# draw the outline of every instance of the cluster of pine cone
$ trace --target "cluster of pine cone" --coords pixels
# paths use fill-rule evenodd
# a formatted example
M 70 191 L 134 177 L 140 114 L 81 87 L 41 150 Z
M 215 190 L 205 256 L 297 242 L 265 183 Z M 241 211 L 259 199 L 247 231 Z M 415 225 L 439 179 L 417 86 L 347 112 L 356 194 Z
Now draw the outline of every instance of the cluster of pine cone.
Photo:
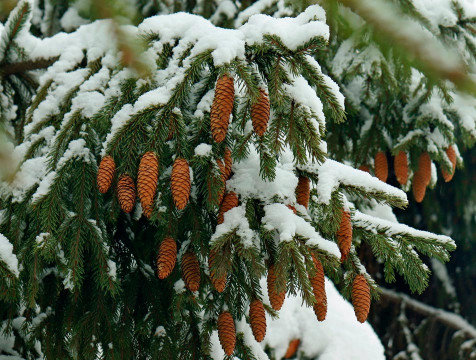
M 357 275 L 353 284 L 352 301 L 357 319 L 361 322 L 365 322 L 369 313 L 370 305 L 370 289 L 364 275 Z M 314 265 L 317 271 L 315 276 L 310 279 L 316 301 L 314 308 L 315 313 L 319 321 L 323 321 L 326 317 L 327 305 L 324 282 L 324 271 L 321 263 L 313 256 Z M 352 244 L 352 229 L 351 214 L 343 208 L 341 211 L 341 218 L 339 228 L 336 234 L 338 246 L 341 253 L 341 262 L 345 261 L 349 255 Z M 306 177 L 300 175 L 296 191 L 296 195 L 297 203 L 308 209 L 310 194 L 310 180 Z M 270 293 L 270 281 L 273 282 L 275 278 L 274 271 L 268 271 L 268 293 Z M 274 302 L 281 308 L 282 302 L 280 296 L 275 296 Z M 284 302 L 284 294 L 278 294 L 282 296 Z M 271 302 L 274 309 L 279 310 L 275 308 Z
M 424 199 L 427 187 L 431 181 L 431 159 L 428 152 L 424 152 L 419 156 L 418 169 L 414 174 L 412 185 L 412 189 L 415 200 L 420 203 Z M 405 185 L 407 182 L 409 177 L 408 164 L 408 156 L 404 151 L 400 151 L 394 158 L 394 169 L 397 180 L 401 185 Z M 381 151 L 375 155 L 374 164 L 375 176 L 381 181 L 386 182 L 388 177 L 388 164 L 385 152 Z M 451 173 L 447 172 L 444 168 L 441 169 L 444 180 L 447 182 L 451 181 L 455 172 L 456 166 L 456 152 L 454 146 L 450 146 L 446 149 L 446 153 L 452 165 L 452 169 Z M 363 164 L 359 169 L 363 171 L 369 172 L 369 167 Z
M 137 191 L 142 207 L 144 213 L 148 218 L 152 214 L 154 198 L 157 186 L 159 171 L 159 164 L 157 155 L 152 152 L 147 152 L 141 157 L 137 178 Z M 190 194 L 191 184 L 189 166 L 186 160 L 182 158 L 177 158 L 174 162 L 171 177 L 171 189 L 174 203 L 178 210 L 183 210 L 188 202 Z M 136 199 L 136 187 L 133 178 L 127 174 L 122 174 L 119 178 L 117 185 L 117 196 L 121 208 L 125 213 L 129 213 L 133 210 Z M 97 176 L 97 184 L 100 192 L 105 193 L 109 190 L 114 178 L 116 167 L 114 160 L 111 156 L 107 155 L 101 160 Z
M 225 73 L 217 80 L 214 98 L 211 108 L 210 113 L 211 128 L 213 139 L 218 143 L 224 141 L 227 133 L 233 108 L 235 94 L 233 77 Z M 259 136 L 263 136 L 267 129 L 270 115 L 270 103 L 268 95 L 265 90 L 261 88 L 257 100 L 251 105 L 251 118 L 254 132 Z

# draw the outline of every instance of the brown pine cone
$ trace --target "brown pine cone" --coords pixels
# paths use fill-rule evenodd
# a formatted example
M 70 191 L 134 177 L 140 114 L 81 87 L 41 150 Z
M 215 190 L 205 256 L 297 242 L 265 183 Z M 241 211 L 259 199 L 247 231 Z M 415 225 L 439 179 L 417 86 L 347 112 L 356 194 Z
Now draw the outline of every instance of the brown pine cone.
M 224 197 L 219 210 L 218 219 L 218 224 L 222 224 L 224 221 L 224 214 L 228 211 L 235 207 L 239 205 L 239 200 L 237 194 L 233 192 L 228 192 Z
M 211 129 L 214 140 L 219 143 L 225 139 L 229 125 L 229 121 L 233 108 L 234 98 L 235 94 L 233 78 L 226 74 L 218 79 L 215 89 L 215 94 L 210 113 Z
M 293 339 L 289 344 L 286 352 L 284 356 L 285 359 L 288 359 L 294 357 L 299 347 L 300 343 L 300 339 Z
M 219 315 L 217 323 L 219 341 L 223 349 L 228 356 L 232 355 L 234 351 L 236 343 L 236 335 L 235 324 L 233 319 L 231 315 L 227 310 Z
M 157 257 L 157 271 L 159 279 L 164 279 L 168 277 L 171 273 L 175 267 L 177 256 L 177 245 L 174 239 L 170 237 L 166 237 L 160 245 L 159 250 Z
M 370 308 L 371 299 L 370 294 L 370 289 L 364 275 L 359 274 L 355 278 L 353 282 L 352 291 L 352 302 L 354 307 L 354 311 L 358 321 L 362 323 L 366 321 Z
M 181 263 L 181 267 L 184 281 L 186 286 L 190 291 L 194 292 L 199 290 L 200 280 L 200 266 L 197 258 L 194 253 L 189 252 L 183 255 Z
M 286 291 L 283 291 L 279 293 L 276 290 L 275 284 L 276 280 L 275 266 L 271 264 L 268 270 L 267 283 L 268 295 L 271 305 L 274 310 L 279 311 L 284 303 Z
M 408 161 L 407 154 L 403 151 L 401 151 L 395 156 L 394 161 L 394 169 L 397 180 L 401 185 L 405 185 L 407 183 L 408 179 Z
M 137 186 L 138 193 L 144 213 L 149 218 L 152 211 L 152 207 L 157 186 L 158 176 L 158 159 L 155 153 L 151 152 L 146 152 L 143 156 L 140 161 L 138 173 Z
M 414 175 L 412 184 L 412 188 L 415 201 L 419 203 L 421 203 L 423 200 L 425 196 L 427 185 L 423 176 L 421 172 L 417 171 Z
M 364 171 L 368 173 L 370 173 L 370 169 L 369 166 L 365 165 L 361 165 L 359 168 L 359 170 Z
M 384 182 L 386 182 L 388 177 L 388 165 L 387 158 L 385 152 L 380 151 L 376 154 L 374 162 L 375 174 L 376 177 L 380 180 Z
M 249 311 L 250 323 L 252 330 L 254 336 L 257 342 L 261 342 L 264 338 L 266 334 L 266 319 L 264 306 L 260 300 L 255 299 L 251 302 Z
M 353 238 L 352 230 L 352 226 L 350 213 L 349 213 L 342 208 L 340 225 L 339 229 L 336 234 L 337 236 L 338 244 L 341 254 L 341 262 L 345 261 L 350 253 L 350 249 L 352 244 L 352 236 Z
M 251 117 L 253 128 L 255 132 L 258 136 L 263 136 L 267 129 L 268 124 L 270 115 L 270 103 L 268 95 L 264 89 L 260 89 L 260 94 L 258 99 L 256 103 L 252 105 L 251 110 Z
M 299 176 L 298 184 L 296 188 L 296 195 L 297 203 L 303 206 L 307 209 L 309 204 L 310 192 L 310 182 L 309 178 L 303 176 Z
M 325 279 L 324 270 L 321 262 L 312 254 L 313 261 L 316 269 L 316 274 L 312 277 L 310 277 L 310 281 L 313 289 L 313 293 L 316 299 L 316 303 L 314 305 L 314 311 L 319 321 L 324 321 L 326 317 L 327 311 L 327 298 L 325 290 Z
M 453 146 L 451 146 L 446 149 L 446 153 L 449 159 L 452 164 L 452 171 L 453 172 L 449 173 L 443 168 L 442 169 L 442 174 L 445 181 L 446 182 L 447 182 L 451 181 L 454 175 L 456 167 L 456 152 Z
M 99 167 L 97 177 L 97 183 L 100 193 L 106 193 L 110 187 L 115 173 L 115 163 L 112 157 L 107 154 L 101 161 Z
M 214 264 L 216 253 L 215 251 L 210 251 L 209 258 L 209 264 L 210 278 L 213 285 L 216 290 L 220 293 L 224 291 L 226 284 L 227 276 L 226 272 L 220 277 L 218 278 L 212 268 Z
M 425 184 L 425 187 L 429 185 L 431 181 L 431 159 L 428 153 L 426 152 L 425 152 L 420 155 L 419 162 L 418 172 L 421 174 L 421 178 L 422 178 Z
M 134 207 L 136 198 L 135 185 L 133 180 L 128 174 L 124 174 L 120 176 L 117 187 L 117 194 L 120 206 L 122 210 L 126 213 L 130 213 Z
M 171 188 L 173 199 L 177 209 L 182 210 L 186 207 L 189 199 L 191 187 L 190 173 L 189 166 L 186 160 L 182 158 L 178 158 L 174 161 L 171 177 Z
M 224 159 L 225 169 L 225 178 L 227 181 L 230 177 L 232 172 L 232 154 L 231 150 L 227 147 L 225 149 Z

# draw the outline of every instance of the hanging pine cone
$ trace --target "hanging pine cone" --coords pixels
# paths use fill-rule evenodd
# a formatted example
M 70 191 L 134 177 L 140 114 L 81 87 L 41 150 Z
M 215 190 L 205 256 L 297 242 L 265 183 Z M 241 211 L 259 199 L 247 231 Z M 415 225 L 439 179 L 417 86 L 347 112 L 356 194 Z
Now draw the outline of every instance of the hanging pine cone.
M 233 319 L 231 315 L 227 310 L 219 315 L 217 323 L 219 341 L 223 349 L 228 356 L 232 355 L 234 351 L 236 343 L 236 335 L 235 324 Z
M 106 193 L 110 187 L 115 173 L 115 163 L 112 157 L 107 154 L 101 161 L 99 167 L 97 177 L 97 183 L 100 193 Z
M 370 169 L 369 166 L 365 165 L 361 165 L 359 168 L 359 170 L 369 173 L 370 173 Z
M 170 237 L 166 237 L 160 245 L 158 254 L 157 259 L 157 271 L 159 279 L 165 279 L 170 275 L 174 268 L 176 263 L 177 253 L 177 245 L 174 239 Z
M 219 78 L 216 84 L 214 100 L 213 101 L 210 112 L 211 127 L 212 135 L 215 141 L 219 143 L 225 139 L 228 129 L 230 116 L 232 112 L 235 92 L 234 87 L 234 79 L 225 73 L 223 76 Z
M 225 149 L 224 159 L 225 169 L 225 178 L 227 181 L 230 177 L 232 172 L 232 155 L 231 151 L 227 146 Z
M 137 187 L 138 193 L 144 213 L 148 218 L 151 212 L 155 194 L 157 186 L 158 174 L 158 159 L 154 152 L 148 152 L 143 155 L 140 162 L 138 172 Z
M 227 275 L 226 272 L 220 277 L 217 277 L 215 271 L 211 270 L 214 265 L 214 264 L 216 253 L 215 251 L 210 251 L 209 258 L 209 264 L 210 278 L 213 285 L 216 290 L 220 293 L 224 291 L 226 284 Z
M 423 200 L 425 196 L 427 185 L 423 176 L 421 172 L 417 171 L 414 175 L 412 185 L 412 189 L 415 201 L 419 203 L 421 203 Z
M 289 344 L 286 352 L 284 356 L 285 359 L 288 359 L 294 357 L 299 347 L 300 343 L 300 339 L 293 339 Z
M 397 180 L 401 185 L 405 185 L 407 183 L 408 179 L 408 161 L 407 154 L 403 151 L 401 151 L 395 156 L 394 161 L 394 169 Z
M 276 280 L 275 266 L 271 265 L 268 270 L 267 283 L 268 295 L 270 302 L 271 305 L 274 310 L 279 311 L 284 303 L 285 297 L 286 292 L 284 291 L 278 293 L 275 286 Z
M 124 174 L 120 176 L 117 186 L 117 194 L 120 206 L 122 210 L 126 213 L 130 213 L 134 207 L 135 203 L 136 194 L 135 189 L 135 185 L 133 180 L 128 174 Z
M 352 230 L 352 226 L 350 213 L 342 209 L 340 225 L 339 229 L 336 234 L 337 234 L 338 245 L 341 253 L 341 262 L 346 260 L 349 254 L 352 243 L 352 236 L 353 238 Z
M 418 172 L 421 174 L 421 177 L 425 184 L 425 187 L 429 185 L 431 181 L 431 159 L 428 153 L 426 152 L 425 152 L 420 155 L 419 162 Z
M 233 192 L 228 192 L 224 197 L 220 207 L 217 222 L 218 220 L 218 224 L 222 224 L 224 221 L 224 214 L 228 211 L 235 207 L 239 205 L 239 200 L 237 194 Z
M 387 158 L 385 152 L 381 151 L 376 154 L 374 162 L 375 172 L 376 177 L 380 180 L 384 182 L 386 182 L 388 177 L 388 165 Z
M 199 290 L 200 280 L 200 266 L 197 258 L 194 253 L 189 252 L 183 255 L 181 263 L 181 267 L 184 281 L 186 286 L 190 291 L 194 292 Z
M 314 305 L 314 311 L 319 321 L 324 321 L 326 317 L 327 311 L 327 298 L 325 290 L 325 281 L 324 270 L 322 265 L 320 261 L 312 253 L 312 257 L 316 270 L 316 274 L 312 277 L 310 277 L 310 281 L 313 289 L 313 293 L 316 299 L 316 303 Z
M 446 149 L 446 153 L 449 159 L 452 164 L 452 171 L 453 172 L 449 173 L 443 168 L 442 169 L 442 174 L 445 181 L 446 182 L 447 182 L 451 181 L 454 175 L 456 167 L 456 152 L 453 146 L 451 146 Z
M 190 193 L 191 186 L 190 173 L 189 166 L 186 160 L 182 158 L 178 158 L 174 161 L 171 177 L 171 187 L 173 199 L 177 209 L 182 210 L 185 208 L 188 202 Z
M 298 184 L 296 188 L 296 195 L 297 203 L 303 206 L 307 209 L 309 204 L 310 192 L 310 182 L 309 178 L 303 176 L 299 176 Z
M 254 336 L 257 342 L 261 342 L 264 338 L 266 334 L 266 319 L 264 307 L 260 300 L 255 299 L 251 302 L 250 307 L 249 313 L 250 319 L 250 323 L 252 330 Z
M 268 95 L 264 89 L 260 89 L 260 94 L 258 99 L 256 103 L 252 105 L 251 110 L 251 118 L 254 131 L 258 136 L 263 136 L 267 129 L 268 124 L 270 115 L 270 103 Z
M 352 292 L 352 302 L 354 307 L 354 311 L 358 321 L 362 323 L 366 321 L 370 308 L 370 304 L 371 300 L 370 295 L 370 289 L 364 275 L 359 274 L 355 278 L 353 283 Z

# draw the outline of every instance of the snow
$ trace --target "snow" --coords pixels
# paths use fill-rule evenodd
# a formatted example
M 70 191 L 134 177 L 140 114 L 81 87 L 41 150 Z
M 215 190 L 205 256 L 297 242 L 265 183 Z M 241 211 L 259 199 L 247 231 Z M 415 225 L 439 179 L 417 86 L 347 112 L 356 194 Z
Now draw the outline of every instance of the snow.
M 65 164 L 73 158 L 82 158 L 83 161 L 87 163 L 91 162 L 92 156 L 89 149 L 86 147 L 86 143 L 84 139 L 78 139 L 70 142 L 68 148 L 58 162 L 57 169 L 61 169 Z
M 222 66 L 236 59 L 245 59 L 245 45 L 253 45 L 262 42 L 265 35 L 274 35 L 279 36 L 285 46 L 294 51 L 301 45 L 318 36 L 327 40 L 329 36 L 329 30 L 325 22 L 324 10 L 320 6 L 314 5 L 309 7 L 305 11 L 295 18 L 274 18 L 266 15 L 258 14 L 251 16 L 246 24 L 235 30 L 216 27 L 209 21 L 201 17 L 185 13 L 178 13 L 167 15 L 160 15 L 145 19 L 138 27 L 140 34 L 155 33 L 159 35 L 161 43 L 172 43 L 177 39 L 186 44 L 194 44 L 190 56 L 192 57 L 210 49 L 215 66 Z
M 449 236 L 439 235 L 425 231 L 415 229 L 403 224 L 378 218 L 370 215 L 365 214 L 357 210 L 356 209 L 352 218 L 352 222 L 365 229 L 374 233 L 385 233 L 386 236 L 391 237 L 407 236 L 433 240 L 437 243 L 445 245 L 449 244 L 450 245 L 455 246 L 454 242 Z
M 325 239 L 317 232 L 311 224 L 307 222 L 301 217 L 293 213 L 293 211 L 283 204 L 273 204 L 264 206 L 265 215 L 262 219 L 262 223 L 266 230 L 277 230 L 280 241 L 289 242 L 297 235 L 307 238 L 306 245 L 312 247 L 316 247 L 333 255 L 339 258 L 341 255 L 336 243 Z
M 245 248 L 249 248 L 258 241 L 255 233 L 250 229 L 248 221 L 246 217 L 246 212 L 245 205 L 241 205 L 227 211 L 224 215 L 224 222 L 216 227 L 216 230 L 212 237 L 210 241 L 213 247 L 214 242 L 222 236 L 232 231 L 236 231 L 236 233 L 240 238 L 241 242 Z
M 8 190 L 12 193 L 12 202 L 19 202 L 23 201 L 24 197 L 28 191 L 36 185 L 40 183 L 42 179 L 45 175 L 47 167 L 47 156 L 42 156 L 40 157 L 34 158 L 26 160 L 21 166 L 20 170 L 16 174 L 11 187 L 12 188 Z
M 325 117 L 323 111 L 323 106 L 320 99 L 317 95 L 315 90 L 310 86 L 306 79 L 302 75 L 294 78 L 291 84 L 285 84 L 284 88 L 287 94 L 297 102 L 306 107 L 310 109 L 316 116 L 320 124 L 321 125 L 313 124 L 316 132 L 319 132 L 320 127 L 325 127 Z
M 117 267 L 115 262 L 109 259 L 107 262 L 108 268 L 108 274 L 115 282 L 117 275 Z
M 407 197 L 405 192 L 392 186 L 387 184 L 372 176 L 368 173 L 351 167 L 328 158 L 324 163 L 320 164 L 315 163 L 301 166 L 299 168 L 319 175 L 319 179 L 316 185 L 316 188 L 319 195 L 318 200 L 324 204 L 329 204 L 333 192 L 339 188 L 340 184 L 351 186 L 358 187 L 369 193 L 376 192 L 380 192 L 385 193 L 399 199 L 402 203 L 407 203 Z
M 33 204 L 34 203 L 48 193 L 57 175 L 55 171 L 51 171 L 53 172 L 48 173 L 41 181 L 37 189 L 33 195 L 31 200 Z
M 9 271 L 13 274 L 18 278 L 19 277 L 18 260 L 16 256 L 13 252 L 13 245 L 9 241 L 4 235 L 0 233 L 0 260 L 5 263 Z
M 370 359 L 374 360 L 385 359 L 383 346 L 374 331 L 368 323 L 361 324 L 356 320 L 353 308 L 338 292 L 330 280 L 326 279 L 325 283 L 328 308 L 326 320 L 322 322 L 318 322 L 312 308 L 302 306 L 303 300 L 298 296 L 287 296 L 282 308 L 279 313 L 279 319 L 273 320 L 267 313 L 267 322 L 268 326 L 266 336 L 262 344 L 263 348 L 268 346 L 274 350 L 276 359 L 282 359 L 290 342 L 295 339 L 300 339 L 301 343 L 298 351 L 307 357 L 321 360 L 360 359 Z M 266 281 L 262 278 L 261 285 L 263 289 L 265 303 L 269 303 L 266 292 Z
M 259 199 L 266 203 L 273 203 L 273 198 L 277 197 L 285 202 L 295 203 L 295 189 L 298 183 L 298 179 L 294 172 L 293 154 L 287 147 L 280 155 L 276 167 L 276 175 L 273 181 L 269 181 L 263 180 L 260 174 L 260 161 L 258 153 L 254 146 L 250 145 L 249 156 L 240 162 L 235 162 L 233 165 L 234 176 L 227 181 L 227 189 L 236 192 L 242 199 L 253 198 Z
M 212 146 L 208 144 L 204 143 L 202 143 L 197 146 L 196 147 L 194 152 L 195 154 L 195 156 L 201 156 L 205 157 L 210 156 L 210 155 L 212 151 Z
M 60 21 L 62 28 L 68 32 L 76 30 L 80 26 L 88 23 L 88 20 L 81 17 L 78 12 L 75 8 L 71 7 L 65 12 Z

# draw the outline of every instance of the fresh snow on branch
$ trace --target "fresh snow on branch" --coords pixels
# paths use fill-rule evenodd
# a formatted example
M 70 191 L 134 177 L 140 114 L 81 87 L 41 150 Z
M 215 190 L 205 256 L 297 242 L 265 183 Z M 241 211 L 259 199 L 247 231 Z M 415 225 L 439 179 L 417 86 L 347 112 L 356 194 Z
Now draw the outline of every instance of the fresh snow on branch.
M 8 270 L 18 278 L 19 276 L 18 260 L 16 256 L 13 252 L 13 245 L 9 241 L 4 235 L 0 233 L 0 260 L 6 264 Z

